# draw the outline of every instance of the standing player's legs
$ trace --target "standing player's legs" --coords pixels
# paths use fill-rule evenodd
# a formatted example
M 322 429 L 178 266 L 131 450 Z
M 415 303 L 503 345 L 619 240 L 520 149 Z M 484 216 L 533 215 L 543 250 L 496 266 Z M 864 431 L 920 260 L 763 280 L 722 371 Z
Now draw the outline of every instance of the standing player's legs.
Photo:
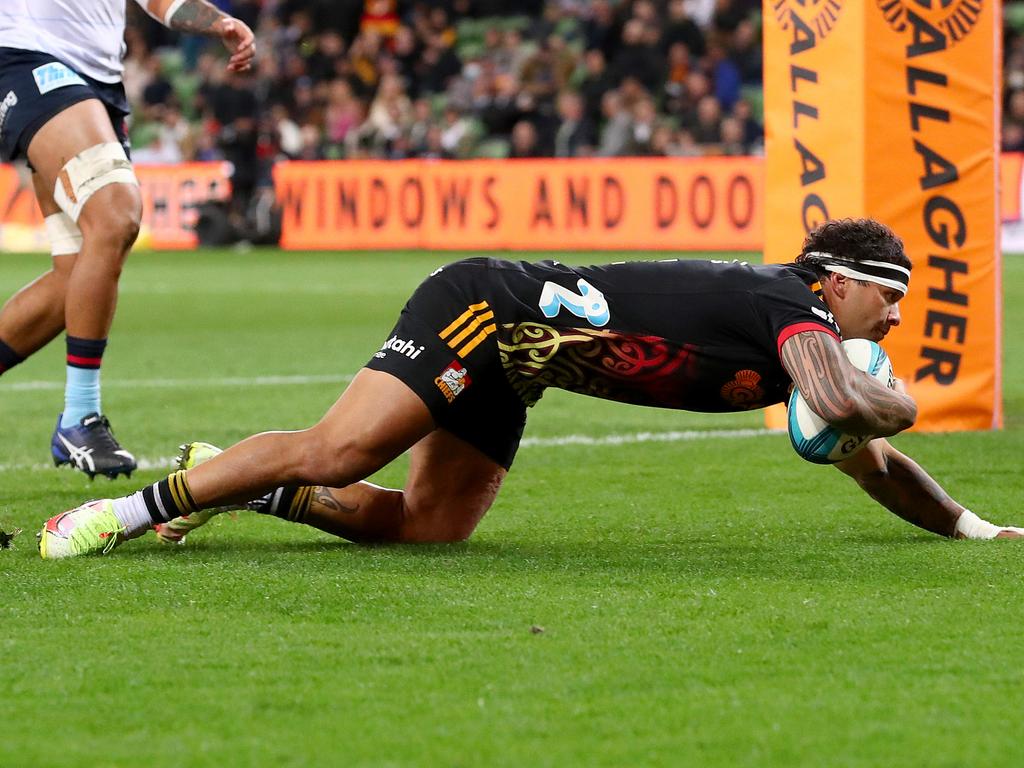
M 82 239 L 66 232 L 64 215 L 52 198 L 52 191 L 45 188 L 38 174 L 34 173 L 32 178 L 35 191 L 51 241 L 52 268 L 47 272 L 15 293 L 0 309 L 0 372 L 25 359 L 50 342 L 64 330 L 65 318 L 64 306 L 67 284 Z
M 117 285 L 124 262 L 138 232 L 141 215 L 141 199 L 135 177 L 103 104 L 95 98 L 75 103 L 53 117 L 36 132 L 28 147 L 28 157 L 38 177 L 37 190 L 43 212 L 59 207 L 65 228 L 81 230 L 81 247 L 78 254 L 69 260 L 71 268 L 27 287 L 12 308 L 12 325 L 55 298 L 63 288 L 62 316 L 67 334 L 67 380 L 65 407 L 53 439 L 52 452 L 57 463 L 70 463 L 89 474 L 129 474 L 135 467 L 134 458 L 117 444 L 101 411 L 99 371 L 117 301 Z M 32 337 L 26 333 L 22 346 L 31 353 Z M 16 340 L 7 344 L 18 350 Z M 36 343 L 46 335 L 40 331 Z M 45 332 L 52 331 L 53 320 Z

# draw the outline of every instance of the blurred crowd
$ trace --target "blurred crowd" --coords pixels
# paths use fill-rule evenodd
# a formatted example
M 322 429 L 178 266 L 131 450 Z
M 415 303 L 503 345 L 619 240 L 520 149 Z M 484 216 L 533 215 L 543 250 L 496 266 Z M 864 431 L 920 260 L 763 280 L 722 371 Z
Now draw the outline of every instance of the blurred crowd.
M 279 159 L 536 157 L 749 155 L 763 152 L 761 12 L 760 0 L 213 0 L 221 9 L 245 21 L 257 34 L 257 61 L 252 73 L 228 74 L 219 42 L 178 35 L 159 25 L 130 2 L 125 82 L 134 110 L 131 132 L 136 162 L 228 159 L 233 165 L 234 198 L 243 206 L 270 181 L 270 168 Z M 1024 151 L 1024 3 L 1005 4 L 1003 150 Z
M 762 147 L 760 2 L 751 0 L 216 0 L 217 6 L 248 23 L 257 34 L 257 66 L 243 76 L 225 72 L 219 44 L 200 38 L 180 38 L 138 12 L 133 15 L 127 33 L 126 86 L 135 109 L 132 133 L 137 161 L 163 161 L 259 158 L 254 183 L 274 158 L 431 158 L 742 154 L 759 153 Z
M 1004 58 L 1003 77 L 1003 120 L 1001 129 L 1002 151 L 1024 152 L 1024 2 L 1007 2 L 1003 7 L 1004 29 L 1003 54 Z

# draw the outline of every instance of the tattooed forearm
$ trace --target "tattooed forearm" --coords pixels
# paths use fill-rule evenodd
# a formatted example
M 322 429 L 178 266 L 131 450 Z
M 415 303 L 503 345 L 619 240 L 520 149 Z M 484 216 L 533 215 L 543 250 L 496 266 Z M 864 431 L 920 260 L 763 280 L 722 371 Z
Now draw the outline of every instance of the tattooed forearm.
M 844 383 L 840 359 L 842 348 L 825 334 L 814 332 L 797 333 L 782 346 L 782 362 L 811 409 L 831 424 L 837 424 L 847 419 L 852 415 L 855 405 Z
M 205 0 L 185 0 L 169 20 L 168 25 L 171 29 L 198 34 L 214 34 L 213 25 L 219 20 L 228 16 Z
M 850 365 L 841 346 L 825 333 L 807 332 L 798 334 L 785 342 L 781 351 L 783 364 L 811 409 L 829 423 L 851 434 L 881 436 L 889 436 L 912 425 L 916 417 L 916 407 L 912 399 L 900 393 L 882 386 Z
M 330 513 L 355 514 L 359 509 L 358 505 L 353 506 L 349 506 L 342 503 L 333 495 L 332 489 L 322 486 L 317 486 L 313 492 L 313 498 L 312 505 L 319 507 L 318 511 L 322 513 Z
M 888 446 L 884 469 L 853 475 L 863 489 L 873 498 L 896 515 L 910 523 L 940 535 L 953 536 L 958 515 L 962 509 L 925 470 L 908 457 Z

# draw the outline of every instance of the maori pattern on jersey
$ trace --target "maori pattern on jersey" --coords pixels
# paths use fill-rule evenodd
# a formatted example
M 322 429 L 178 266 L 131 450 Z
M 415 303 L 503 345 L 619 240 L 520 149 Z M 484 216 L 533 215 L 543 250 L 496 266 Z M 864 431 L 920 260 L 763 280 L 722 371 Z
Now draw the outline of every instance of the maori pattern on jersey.
M 545 388 L 550 386 L 602 398 L 637 404 L 676 408 L 683 407 L 685 400 L 685 383 L 693 378 L 695 360 L 691 350 L 656 336 L 634 335 L 588 328 L 557 328 L 537 323 L 502 324 L 497 333 L 500 358 L 508 379 L 525 404 L 533 406 L 539 399 Z

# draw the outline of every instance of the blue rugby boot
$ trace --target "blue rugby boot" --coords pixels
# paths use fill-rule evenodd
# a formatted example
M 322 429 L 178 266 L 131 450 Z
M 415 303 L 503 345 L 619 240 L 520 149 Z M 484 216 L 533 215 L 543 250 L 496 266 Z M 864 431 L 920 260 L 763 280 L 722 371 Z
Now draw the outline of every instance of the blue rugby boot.
M 93 413 L 84 417 L 78 424 L 62 429 L 60 425 L 61 417 L 57 418 L 57 426 L 51 439 L 51 451 L 55 465 L 69 464 L 88 475 L 92 479 L 99 473 L 112 479 L 123 473 L 127 478 L 138 467 L 134 456 L 122 448 L 113 435 L 107 417 Z

